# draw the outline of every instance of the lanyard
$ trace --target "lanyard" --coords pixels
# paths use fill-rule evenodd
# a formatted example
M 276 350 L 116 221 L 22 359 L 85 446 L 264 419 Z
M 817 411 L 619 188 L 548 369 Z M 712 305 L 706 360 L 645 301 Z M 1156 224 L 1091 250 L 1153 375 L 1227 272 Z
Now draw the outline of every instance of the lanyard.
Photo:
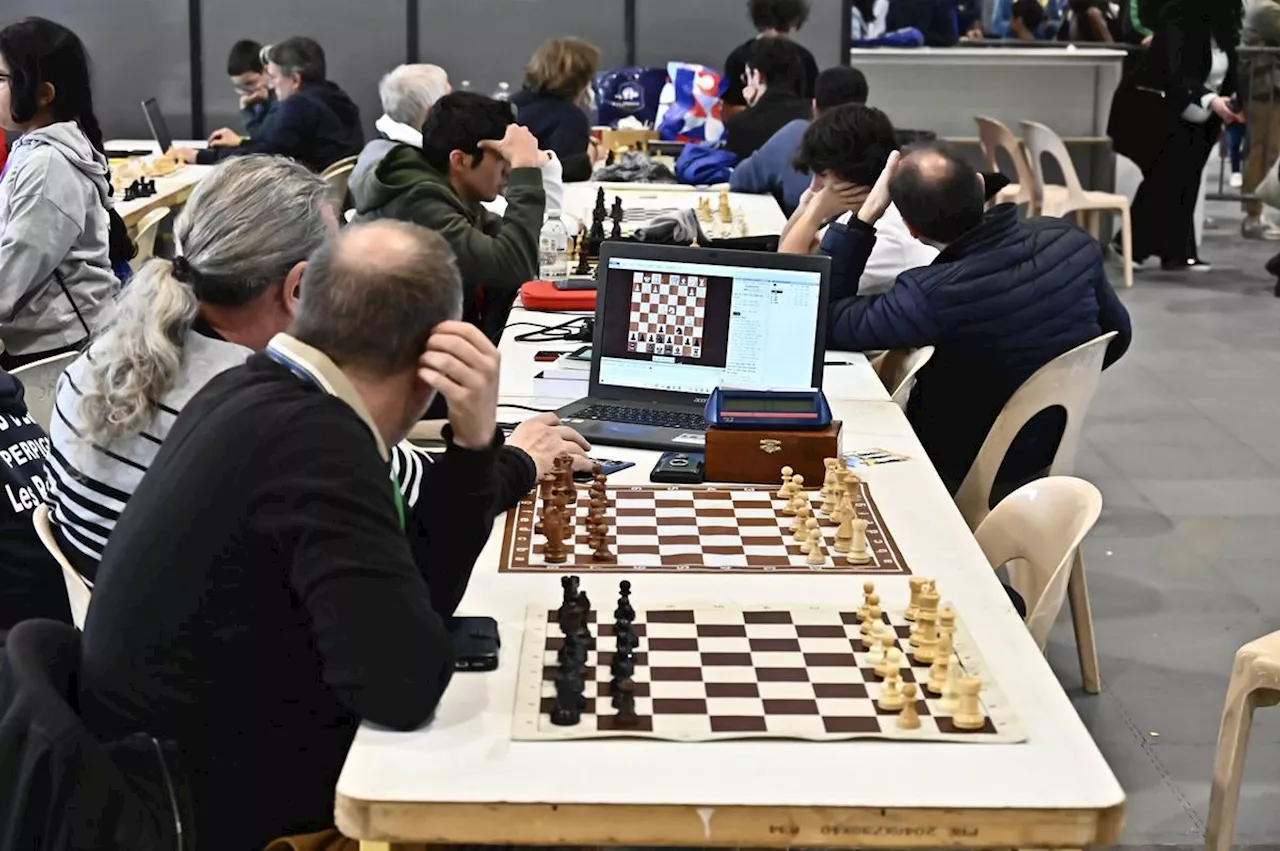
M 265 354 L 274 361 L 285 367 L 298 378 L 311 384 L 324 391 L 324 386 L 302 365 L 295 362 L 276 350 L 267 347 Z M 406 531 L 406 512 L 403 495 L 395 479 L 388 473 L 399 525 L 402 531 Z

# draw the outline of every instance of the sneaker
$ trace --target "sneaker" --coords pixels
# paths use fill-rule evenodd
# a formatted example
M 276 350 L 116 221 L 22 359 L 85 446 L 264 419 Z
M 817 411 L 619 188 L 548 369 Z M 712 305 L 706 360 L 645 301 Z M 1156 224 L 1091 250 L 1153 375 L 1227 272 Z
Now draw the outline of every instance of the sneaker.
M 1260 217 L 1248 216 L 1242 220 L 1241 229 L 1241 235 L 1244 239 L 1274 241 L 1280 240 L 1280 227 Z
M 1193 258 L 1179 261 L 1168 261 L 1162 260 L 1160 265 L 1162 271 L 1169 272 L 1205 272 L 1213 270 L 1212 264 Z
M 1238 189 L 1242 187 L 1243 183 L 1243 178 L 1241 172 L 1233 172 L 1230 176 L 1229 181 L 1229 185 L 1231 188 Z

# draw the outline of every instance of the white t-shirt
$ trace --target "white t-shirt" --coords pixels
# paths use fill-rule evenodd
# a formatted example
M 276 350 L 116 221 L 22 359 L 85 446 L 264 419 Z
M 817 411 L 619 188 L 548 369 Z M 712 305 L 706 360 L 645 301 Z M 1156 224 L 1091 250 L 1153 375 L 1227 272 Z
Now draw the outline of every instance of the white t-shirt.
M 921 242 L 911 235 L 900 213 L 894 204 L 890 205 L 875 227 L 877 238 L 860 281 L 857 294 L 863 296 L 885 292 L 891 288 L 899 275 L 906 270 L 930 265 L 938 255 L 938 250 Z M 837 220 L 846 225 L 850 221 L 852 214 L 846 213 Z

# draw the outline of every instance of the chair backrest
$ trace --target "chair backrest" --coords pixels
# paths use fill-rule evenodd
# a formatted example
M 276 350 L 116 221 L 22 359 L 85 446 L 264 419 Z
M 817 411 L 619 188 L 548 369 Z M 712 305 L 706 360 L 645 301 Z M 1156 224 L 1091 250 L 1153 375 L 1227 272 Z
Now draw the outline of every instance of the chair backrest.
M 60 566 L 67 591 L 73 621 L 77 629 L 83 629 L 91 596 L 91 589 L 70 563 L 59 547 L 49 517 L 49 507 L 43 504 L 37 507 L 33 515 L 34 526 L 42 543 L 50 554 Z
M 935 351 L 934 346 L 924 346 L 919 348 L 909 349 L 892 349 L 881 354 L 873 363 L 873 368 L 896 404 L 905 411 L 916 375 L 931 359 Z
M 321 177 L 329 184 L 328 200 L 340 222 L 344 221 L 343 214 L 347 207 L 348 187 L 351 174 L 357 161 L 357 157 L 351 156 L 333 163 L 322 172 Z
M 154 255 L 154 248 L 159 226 L 171 212 L 170 207 L 160 207 L 146 214 L 137 226 L 133 235 L 133 240 L 137 248 L 137 252 L 130 265 L 136 270 L 140 269 L 144 263 Z
M 1052 627 L 1065 599 L 1075 552 L 1100 515 L 1103 500 L 1097 488 L 1088 482 L 1070 476 L 1055 476 L 1037 480 L 1018 489 L 1001 501 L 976 529 L 975 537 L 992 567 L 1006 566 L 1010 584 L 1026 601 L 1028 613 L 1026 623 L 1038 647 L 1043 651 Z
M 1010 446 L 1020 430 L 1034 416 L 1047 408 L 1062 407 L 1066 414 L 1065 427 L 1048 475 L 1070 475 L 1073 471 L 1075 457 L 1084 420 L 1100 379 L 1102 365 L 1108 345 L 1117 333 L 1108 332 L 1061 355 L 1040 368 L 1018 388 L 1006 403 L 990 429 L 955 497 L 957 506 L 971 528 L 975 530 L 989 512 L 991 494 L 997 473 Z
M 1042 189 L 1046 183 L 1043 170 L 1043 158 L 1046 154 L 1054 159 L 1062 172 L 1070 201 L 1083 200 L 1085 193 L 1067 148 L 1061 137 L 1048 127 L 1036 122 L 1022 121 L 1023 140 L 1030 155 L 1032 170 L 1037 187 Z
M 1042 199 L 1043 193 L 1038 191 L 1038 185 L 1022 144 L 1006 125 L 994 118 L 986 116 L 976 116 L 975 120 L 978 126 L 979 139 L 988 170 L 995 172 L 1000 172 L 996 151 L 1003 149 L 1013 163 L 1017 182 L 1025 199 L 1037 203 Z
M 47 432 L 50 424 L 56 393 L 57 382 L 63 371 L 80 355 L 76 351 L 38 360 L 14 369 L 11 374 L 22 382 L 25 392 L 25 399 L 29 414 Z

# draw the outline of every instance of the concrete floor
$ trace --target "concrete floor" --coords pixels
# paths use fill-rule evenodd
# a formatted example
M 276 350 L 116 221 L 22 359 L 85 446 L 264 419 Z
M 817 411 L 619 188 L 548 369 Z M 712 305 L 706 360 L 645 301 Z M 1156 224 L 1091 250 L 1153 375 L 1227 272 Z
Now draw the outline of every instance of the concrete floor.
M 1197 846 L 1202 842 L 1220 712 L 1235 651 L 1242 644 L 1280 628 L 1280 556 L 1280 302 L 1262 265 L 1280 245 L 1240 239 L 1238 205 L 1210 202 L 1202 257 L 1216 265 L 1211 273 L 1175 275 L 1153 271 L 1139 272 L 1134 289 L 1120 292 L 1134 323 L 1134 342 L 1128 354 L 1105 375 L 1086 424 L 1077 473 L 1101 489 L 1106 508 L 1084 547 L 1105 691 L 1096 697 L 1083 694 L 1068 613 L 1055 628 L 1047 656 L 1128 795 L 1125 846 Z M 1280 845 L 1280 706 L 1256 714 L 1234 842 L 1249 847 Z

